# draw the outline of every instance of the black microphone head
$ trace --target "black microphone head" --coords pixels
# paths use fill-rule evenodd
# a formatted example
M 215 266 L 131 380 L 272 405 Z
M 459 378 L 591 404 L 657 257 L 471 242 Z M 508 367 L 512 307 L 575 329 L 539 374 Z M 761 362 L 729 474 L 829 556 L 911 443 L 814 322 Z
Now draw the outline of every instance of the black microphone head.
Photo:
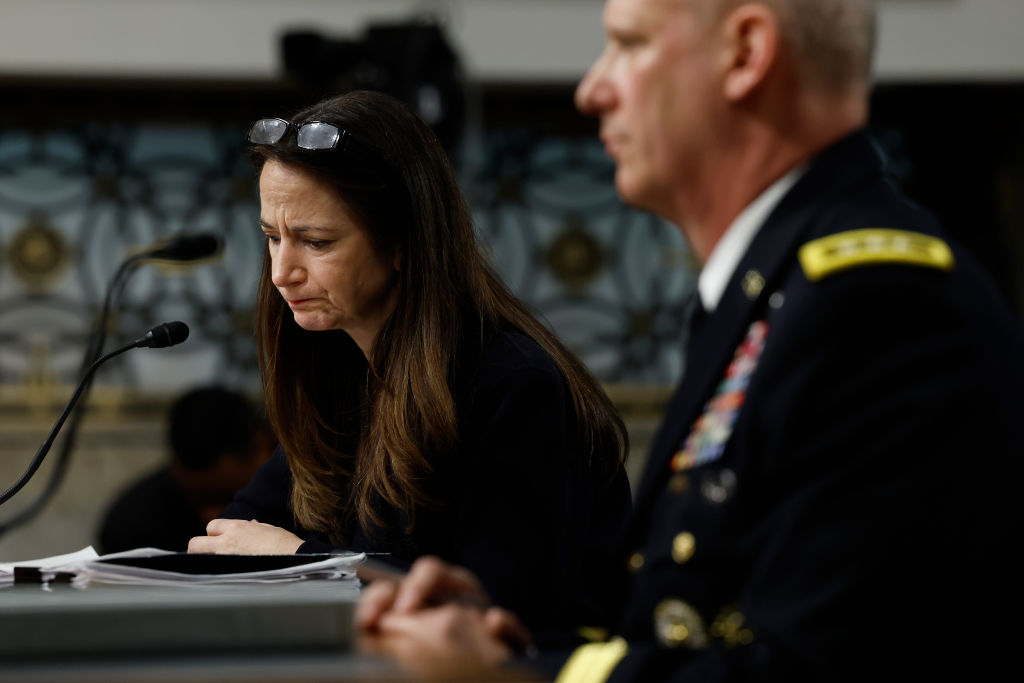
M 164 245 L 146 254 L 149 258 L 180 261 L 192 261 L 210 257 L 217 253 L 221 245 L 220 239 L 215 235 L 207 233 L 188 235 L 180 235 L 172 239 Z
M 151 329 L 142 337 L 136 340 L 135 345 L 156 348 L 162 348 L 176 345 L 185 341 L 189 335 L 189 328 L 185 323 L 178 321 L 174 321 L 161 324 Z

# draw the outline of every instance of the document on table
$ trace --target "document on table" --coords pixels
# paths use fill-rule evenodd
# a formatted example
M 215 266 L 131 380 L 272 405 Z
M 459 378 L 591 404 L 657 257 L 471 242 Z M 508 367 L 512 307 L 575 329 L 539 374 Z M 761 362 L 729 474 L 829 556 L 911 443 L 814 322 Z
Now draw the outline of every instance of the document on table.
M 356 566 L 365 560 L 364 553 L 330 554 L 257 555 L 226 555 L 181 553 L 152 548 L 140 548 L 128 551 L 100 556 L 84 552 L 29 562 L 10 563 L 11 583 L 14 579 L 14 567 L 38 566 L 40 580 L 47 583 L 61 577 L 68 577 L 74 585 L 85 586 L 91 583 L 153 585 L 260 583 L 284 582 L 311 579 L 356 580 Z
M 38 569 L 40 570 L 69 564 L 86 562 L 97 559 L 99 556 L 92 546 L 87 547 L 75 552 L 41 559 L 6 563 L 0 563 L 0 587 L 13 585 L 15 581 L 16 568 Z

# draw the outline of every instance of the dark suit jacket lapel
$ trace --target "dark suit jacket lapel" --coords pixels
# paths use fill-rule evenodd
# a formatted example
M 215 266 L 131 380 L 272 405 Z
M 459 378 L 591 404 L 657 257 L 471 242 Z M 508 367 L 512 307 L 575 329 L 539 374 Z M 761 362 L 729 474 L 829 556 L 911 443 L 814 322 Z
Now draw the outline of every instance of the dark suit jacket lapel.
M 846 138 L 819 156 L 805 174 L 777 205 L 739 263 L 714 313 L 710 314 L 692 343 L 683 381 L 666 410 L 664 419 L 650 454 L 636 498 L 636 516 L 641 518 L 648 503 L 669 470 L 671 459 L 708 402 L 751 323 L 765 311 L 765 301 L 778 287 L 812 223 L 813 215 L 821 197 L 859 182 L 868 174 L 875 176 L 879 171 L 879 159 L 866 135 L 858 133 Z M 750 271 L 755 271 L 764 279 L 764 287 L 752 298 L 742 284 Z

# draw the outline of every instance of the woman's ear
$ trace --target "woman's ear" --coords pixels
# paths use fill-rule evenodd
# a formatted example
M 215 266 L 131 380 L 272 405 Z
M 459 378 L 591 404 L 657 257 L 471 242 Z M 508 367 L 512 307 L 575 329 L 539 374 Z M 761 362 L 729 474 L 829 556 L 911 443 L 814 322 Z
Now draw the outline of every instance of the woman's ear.
M 393 267 L 396 272 L 401 272 L 402 268 L 403 254 L 402 246 L 399 244 L 395 246 L 393 254 Z
M 769 8 L 761 4 L 742 4 L 728 16 L 723 24 L 728 47 L 728 63 L 723 87 L 726 98 L 732 102 L 738 102 L 748 97 L 764 82 L 777 60 L 779 44 L 779 32 L 778 19 Z

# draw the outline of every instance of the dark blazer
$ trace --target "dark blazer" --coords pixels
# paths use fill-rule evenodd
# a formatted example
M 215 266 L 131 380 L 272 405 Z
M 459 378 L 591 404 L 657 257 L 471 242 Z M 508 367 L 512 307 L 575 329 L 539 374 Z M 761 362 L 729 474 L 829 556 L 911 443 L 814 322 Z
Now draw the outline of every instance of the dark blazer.
M 1006 556 L 1021 539 L 1020 473 L 1024 442 L 1024 370 L 1021 325 L 970 257 L 948 242 L 931 216 L 901 198 L 883 175 L 881 161 L 866 134 L 857 133 L 822 153 L 776 207 L 742 259 L 716 310 L 708 316 L 691 342 L 685 377 L 666 414 L 643 477 L 620 556 L 630 584 L 619 600 L 618 640 L 579 650 L 581 661 L 603 654 L 616 663 L 610 679 L 639 681 L 810 680 L 861 681 L 964 671 L 990 663 L 1000 632 L 998 612 L 1020 604 L 1020 582 Z M 888 228 L 911 232 L 869 237 L 846 234 L 833 247 L 819 238 L 865 228 Z M 805 246 L 824 260 L 819 272 Z
M 516 611 L 539 633 L 563 629 L 582 620 L 599 619 L 605 604 L 604 591 L 618 573 L 610 540 L 620 534 L 631 507 L 629 484 L 622 470 L 612 481 L 589 465 L 577 437 L 571 396 L 552 360 L 536 343 L 518 332 L 498 333 L 476 358 L 464 358 L 468 363 L 454 389 L 462 426 L 457 454 L 434 474 L 435 492 L 445 504 L 439 511 L 421 513 L 414 535 L 403 533 L 407 522 L 392 509 L 379 510 L 391 526 L 372 537 L 358 528 L 347 550 L 387 554 L 394 562 L 409 564 L 419 555 L 432 554 L 473 570 L 496 602 Z M 326 552 L 341 549 L 296 527 L 289 509 L 290 474 L 284 454 L 279 450 L 221 516 L 227 518 L 256 519 L 289 529 L 307 540 L 298 552 Z

